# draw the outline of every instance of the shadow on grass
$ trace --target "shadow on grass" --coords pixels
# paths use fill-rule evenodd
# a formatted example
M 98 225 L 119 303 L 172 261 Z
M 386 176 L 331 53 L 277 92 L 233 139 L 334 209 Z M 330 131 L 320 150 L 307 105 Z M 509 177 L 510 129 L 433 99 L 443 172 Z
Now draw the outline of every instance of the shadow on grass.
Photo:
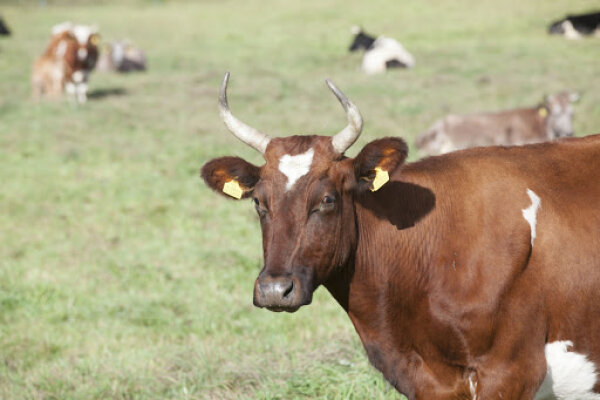
M 105 97 L 114 96 L 121 96 L 127 94 L 127 91 L 123 88 L 119 87 L 115 87 L 113 88 L 97 89 L 89 92 L 88 94 L 88 98 L 91 99 L 101 99 Z

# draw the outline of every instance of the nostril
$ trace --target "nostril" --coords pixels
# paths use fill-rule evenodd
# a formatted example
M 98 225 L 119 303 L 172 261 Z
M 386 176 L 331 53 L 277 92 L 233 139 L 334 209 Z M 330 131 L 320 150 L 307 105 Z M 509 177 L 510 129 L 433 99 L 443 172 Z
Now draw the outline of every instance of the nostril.
M 294 287 L 294 283 L 292 280 L 289 285 L 286 289 L 283 294 L 283 298 L 287 298 L 293 291 Z

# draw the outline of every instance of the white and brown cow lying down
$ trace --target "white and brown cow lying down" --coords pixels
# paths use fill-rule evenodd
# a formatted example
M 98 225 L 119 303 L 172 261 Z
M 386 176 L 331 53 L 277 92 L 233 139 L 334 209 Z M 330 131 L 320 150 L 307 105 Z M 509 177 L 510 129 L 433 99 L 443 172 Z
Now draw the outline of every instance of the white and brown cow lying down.
M 571 92 L 562 92 L 546 96 L 543 103 L 535 107 L 506 110 L 497 112 L 490 112 L 461 115 L 450 114 L 437 121 L 426 131 L 419 134 L 416 140 L 416 146 L 423 155 L 437 155 L 471 147 L 499 145 L 518 145 L 536 143 L 574 135 L 572 124 L 573 112 L 572 103 L 578 100 L 579 95 Z
M 77 25 L 67 22 L 53 27 L 50 42 L 43 55 L 34 62 L 32 77 L 32 85 L 33 97 L 37 99 L 43 95 L 49 98 L 60 98 L 64 90 L 81 104 L 87 100 L 88 78 L 95 65 L 98 57 L 98 44 L 99 38 L 96 26 Z
M 251 198 L 262 228 L 264 265 L 254 285 L 254 305 L 274 311 L 292 312 L 311 302 L 314 289 L 324 285 L 348 314 L 363 343 L 370 361 L 398 391 L 413 399 L 581 399 L 600 399 L 600 231 L 600 135 L 518 147 L 494 147 L 471 149 L 406 164 L 407 147 L 403 139 L 390 137 L 369 142 L 354 159 L 343 155 L 361 133 L 362 120 L 358 109 L 331 82 L 327 83 L 346 110 L 349 125 L 334 136 L 305 136 L 271 137 L 241 122 L 231 113 L 226 98 L 227 74 L 220 92 L 221 117 L 234 135 L 263 154 L 266 164 L 257 167 L 238 157 L 221 157 L 204 164 L 201 175 L 209 187 L 228 198 Z

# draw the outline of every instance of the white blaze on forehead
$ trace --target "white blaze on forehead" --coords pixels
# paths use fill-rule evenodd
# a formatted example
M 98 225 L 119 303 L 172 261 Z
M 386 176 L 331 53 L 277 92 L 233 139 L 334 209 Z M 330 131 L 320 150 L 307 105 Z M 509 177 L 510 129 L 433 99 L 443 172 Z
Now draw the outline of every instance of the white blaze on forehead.
M 95 31 L 92 27 L 84 25 L 75 25 L 72 29 L 72 31 L 77 40 L 80 44 L 85 44 L 87 43 L 89 38 Z
M 533 243 L 536 236 L 537 213 L 539 208 L 541 204 L 541 199 L 531 190 L 527 188 L 527 193 L 530 198 L 532 203 L 530 207 L 522 210 L 523 216 L 529 224 L 531 228 L 531 244 L 533 247 Z
M 544 400 L 548 399 L 568 400 L 572 399 L 583 400 L 600 400 L 600 394 L 592 392 L 597 380 L 597 372 L 596 367 L 593 362 L 589 361 L 585 355 L 568 350 L 574 344 L 570 341 L 556 341 L 545 345 L 545 354 L 547 365 L 547 375 L 542 385 L 536 394 L 535 400 Z
M 86 58 L 88 53 L 86 48 L 79 48 L 77 52 L 78 59 L 82 61 Z
M 286 191 L 290 189 L 294 185 L 296 181 L 309 172 L 312 162 L 315 149 L 311 148 L 304 153 L 292 156 L 288 154 L 281 157 L 279 164 L 279 170 L 286 176 L 288 180 L 286 184 Z

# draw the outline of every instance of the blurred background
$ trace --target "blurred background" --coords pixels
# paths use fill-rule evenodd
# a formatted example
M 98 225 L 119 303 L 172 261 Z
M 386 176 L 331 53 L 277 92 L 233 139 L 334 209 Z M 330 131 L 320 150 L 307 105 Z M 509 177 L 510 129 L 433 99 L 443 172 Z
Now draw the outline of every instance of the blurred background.
M 568 15 L 600 9 L 598 0 L 469 0 L 387 1 L 307 0 L 288 3 L 276 0 L 152 1 L 148 0 L 96 1 L 0 1 L 0 15 L 12 33 L 0 39 L 0 399 L 292 399 L 401 399 L 369 364 L 348 317 L 323 288 L 317 291 L 313 304 L 293 314 L 276 314 L 252 307 L 252 286 L 262 264 L 260 228 L 251 202 L 226 201 L 202 184 L 198 172 L 205 161 L 221 155 L 238 155 L 257 165 L 264 163 L 259 154 L 233 137 L 219 119 L 216 96 L 224 72 L 231 71 L 229 101 L 235 116 L 271 135 L 334 134 L 346 125 L 345 115 L 323 81 L 330 77 L 360 109 L 365 120 L 364 133 L 347 154 L 354 156 L 366 142 L 385 136 L 402 136 L 411 146 L 410 161 L 419 158 L 413 147 L 416 136 L 441 116 L 539 105 L 544 95 L 563 90 L 579 91 L 573 125 L 577 137 L 600 132 L 600 37 L 571 40 L 548 34 L 549 23 Z M 126 39 L 145 51 L 146 71 L 123 74 L 93 70 L 89 78 L 88 101 L 81 105 L 66 96 L 58 100 L 32 99 L 32 65 L 49 44 L 52 27 L 65 21 L 98 25 L 101 52 L 110 41 Z M 415 58 L 416 66 L 368 76 L 361 69 L 363 52 L 349 53 L 352 25 L 397 39 Z

